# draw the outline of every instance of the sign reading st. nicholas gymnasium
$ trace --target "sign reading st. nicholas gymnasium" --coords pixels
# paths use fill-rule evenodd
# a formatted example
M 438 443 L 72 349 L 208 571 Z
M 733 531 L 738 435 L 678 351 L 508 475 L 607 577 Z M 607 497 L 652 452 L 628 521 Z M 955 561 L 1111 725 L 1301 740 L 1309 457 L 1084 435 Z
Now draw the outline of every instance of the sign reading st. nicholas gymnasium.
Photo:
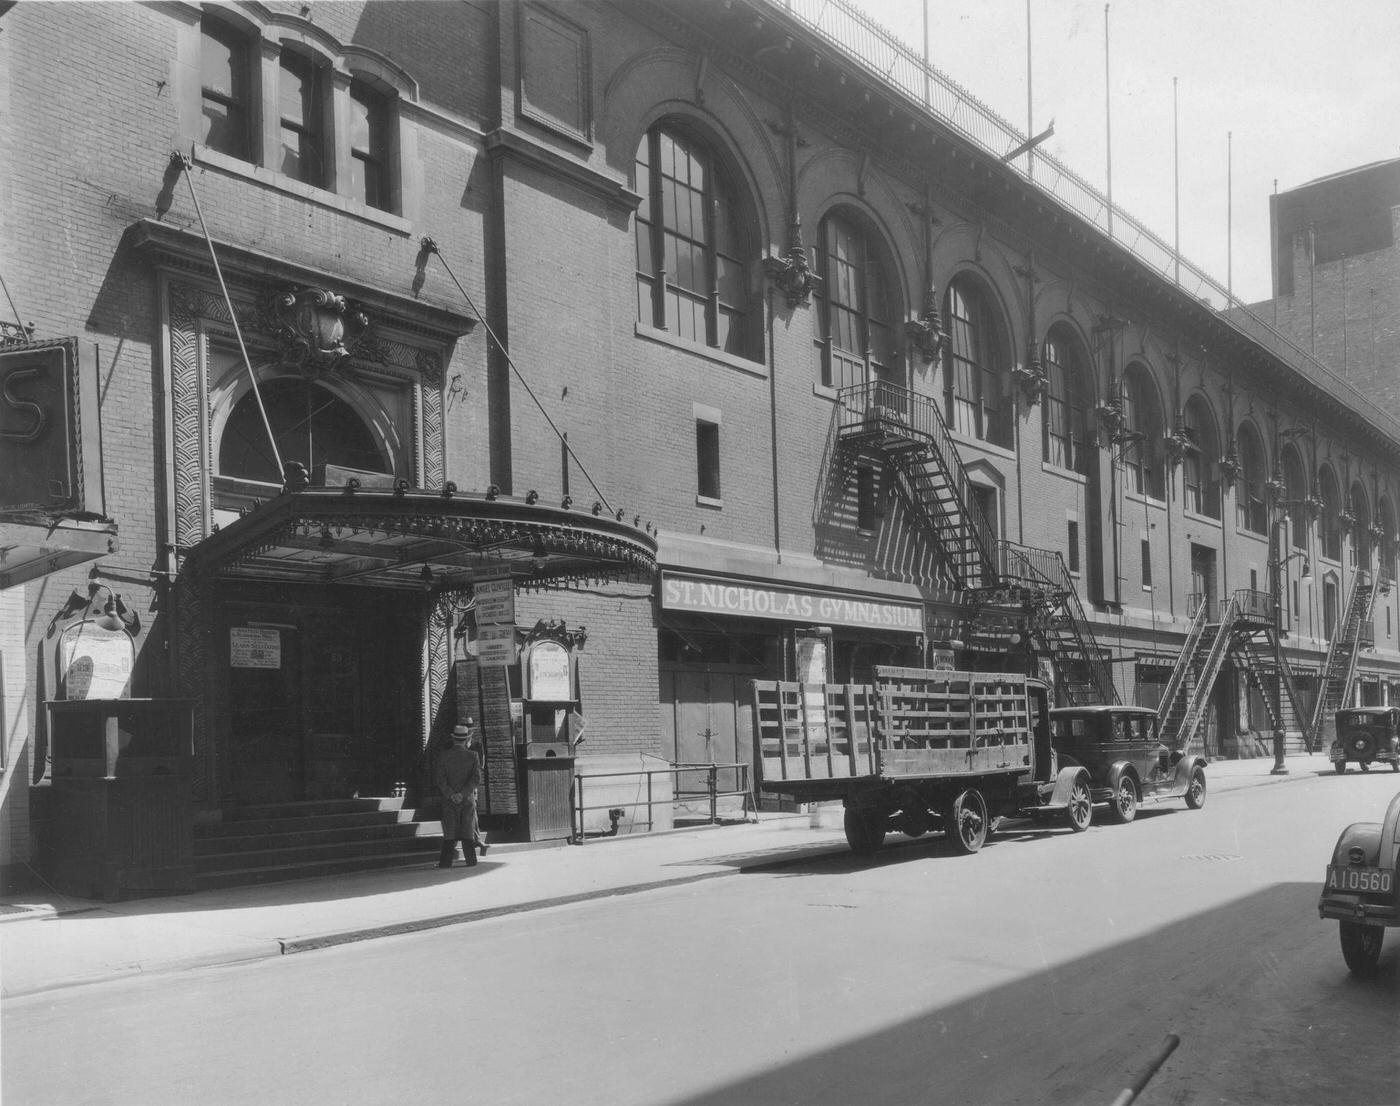
M 662 580 L 661 605 L 663 609 L 712 614 L 918 633 L 924 630 L 922 605 L 915 603 L 898 602 L 697 577 L 688 577 L 666 573 Z

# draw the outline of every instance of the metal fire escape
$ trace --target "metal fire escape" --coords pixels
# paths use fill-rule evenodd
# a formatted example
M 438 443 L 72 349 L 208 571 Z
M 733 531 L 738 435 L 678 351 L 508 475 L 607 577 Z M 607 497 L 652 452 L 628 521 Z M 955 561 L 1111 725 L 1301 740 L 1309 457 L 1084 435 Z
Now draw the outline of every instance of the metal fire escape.
M 1343 619 L 1333 634 L 1321 673 L 1311 721 L 1312 734 L 1320 735 L 1331 726 L 1334 711 L 1348 704 L 1354 682 L 1359 654 L 1371 630 L 1372 604 L 1376 589 L 1370 572 L 1359 568 L 1355 574 Z
M 1278 701 L 1283 715 L 1281 729 L 1299 731 L 1310 748 L 1312 727 L 1308 726 L 1291 670 L 1277 645 L 1272 597 L 1268 593 L 1240 588 L 1222 603 L 1217 618 L 1211 619 L 1211 601 L 1205 597 L 1198 608 L 1158 708 L 1162 741 L 1171 748 L 1186 751 L 1199 751 L 1192 748 L 1227 657 L 1259 688 L 1274 727 L 1281 723 L 1275 717 L 1274 682 L 1282 680 Z
M 1059 686 L 1071 704 L 1119 702 L 1110 671 L 1090 627 L 1070 576 L 1059 553 L 995 541 L 971 494 L 971 486 L 941 412 L 933 400 L 882 380 L 841 389 L 837 409 L 837 442 L 842 449 L 878 453 L 889 463 L 900 500 L 932 540 L 943 582 L 963 594 L 963 615 L 973 634 L 984 617 L 993 621 L 1022 620 L 1037 643 L 1054 659 Z

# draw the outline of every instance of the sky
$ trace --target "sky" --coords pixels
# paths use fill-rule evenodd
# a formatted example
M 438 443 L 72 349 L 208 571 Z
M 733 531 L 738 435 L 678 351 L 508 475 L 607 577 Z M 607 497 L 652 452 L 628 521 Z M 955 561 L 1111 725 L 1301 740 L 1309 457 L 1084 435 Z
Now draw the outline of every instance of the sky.
M 1054 121 L 1054 135 L 1040 147 L 1101 191 L 1107 193 L 1110 148 L 1112 200 L 1161 238 L 1247 304 L 1271 297 L 1268 196 L 1337 172 L 1400 156 L 1400 0 L 1117 0 L 1106 5 L 1102 0 L 1029 0 L 1032 121 L 1027 127 L 1027 0 L 851 0 L 917 51 L 922 51 L 927 3 L 931 63 L 1024 133 L 1038 134 Z

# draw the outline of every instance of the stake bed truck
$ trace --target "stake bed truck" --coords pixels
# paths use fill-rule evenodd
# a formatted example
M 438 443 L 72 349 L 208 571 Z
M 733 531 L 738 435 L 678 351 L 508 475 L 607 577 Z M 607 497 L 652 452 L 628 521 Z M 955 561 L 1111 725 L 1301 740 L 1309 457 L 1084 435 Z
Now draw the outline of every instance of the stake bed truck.
M 915 837 L 940 828 L 958 853 L 974 853 L 983 846 L 997 818 L 1015 816 L 1063 820 L 1077 833 L 1090 827 L 1093 805 L 1090 776 L 1082 766 L 1058 769 L 1049 729 L 1050 691 L 1044 682 L 1025 675 L 876 666 L 870 684 L 833 684 L 754 680 L 753 695 L 756 776 L 761 791 L 808 803 L 842 800 L 847 841 L 856 854 L 873 855 L 891 830 Z

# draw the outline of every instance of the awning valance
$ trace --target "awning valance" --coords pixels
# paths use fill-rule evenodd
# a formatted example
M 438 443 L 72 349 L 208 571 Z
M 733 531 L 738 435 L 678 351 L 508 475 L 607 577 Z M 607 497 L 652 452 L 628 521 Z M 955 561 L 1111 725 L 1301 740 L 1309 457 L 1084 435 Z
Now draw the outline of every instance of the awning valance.
M 519 586 L 580 584 L 592 581 L 652 578 L 656 564 L 656 540 L 648 530 L 608 514 L 492 494 L 431 492 L 420 489 L 364 489 L 306 487 L 266 501 L 187 551 L 183 569 L 196 578 L 429 590 L 462 590 L 478 579 L 511 575 Z

